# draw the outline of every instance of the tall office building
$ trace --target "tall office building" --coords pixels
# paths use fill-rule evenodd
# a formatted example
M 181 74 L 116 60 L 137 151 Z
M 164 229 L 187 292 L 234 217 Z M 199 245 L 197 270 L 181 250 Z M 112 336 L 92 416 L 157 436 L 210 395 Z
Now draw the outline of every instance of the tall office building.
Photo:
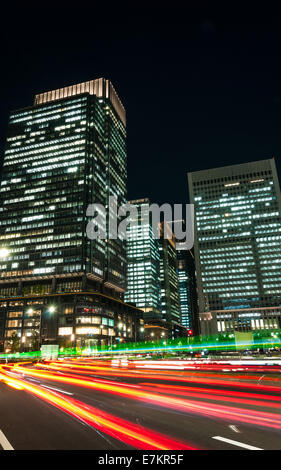
M 160 224 L 160 270 L 161 292 L 161 306 L 162 318 L 169 322 L 181 323 L 179 291 L 179 282 L 177 272 L 177 258 L 175 238 L 171 229 L 165 221 Z M 167 228 L 167 232 L 171 231 L 166 239 L 164 236 L 164 228 L 165 224 Z
M 128 289 L 125 295 L 125 300 L 143 311 L 145 340 L 156 340 L 186 336 L 187 330 L 180 323 L 179 288 L 177 274 L 177 260 L 175 246 L 175 241 L 171 231 L 169 240 L 163 240 L 163 224 L 160 224 L 160 239 L 155 238 L 153 231 L 151 213 L 149 212 L 150 204 L 149 198 L 128 201 L 137 208 L 136 220 L 132 215 L 130 219 L 131 224 L 127 227 L 127 257 L 128 267 L 127 271 Z
M 197 336 L 199 333 L 198 297 L 197 290 L 195 263 L 193 249 L 187 250 L 185 246 L 184 240 L 180 240 L 176 239 L 177 269 L 179 288 L 180 307 L 181 319 L 181 324 L 189 330 L 191 330 L 191 334 Z M 177 228 L 186 230 L 186 222 L 183 220 L 174 220 L 169 223 L 174 233 L 177 233 Z
M 181 317 L 181 324 L 191 331 L 192 329 L 192 334 L 196 336 L 199 334 L 198 302 L 197 301 L 197 290 L 195 268 L 195 264 L 194 255 L 192 250 L 185 250 L 177 249 L 177 269 L 179 284 L 180 307 Z
M 126 287 L 126 254 L 124 241 L 107 238 L 91 240 L 86 236 L 86 226 L 90 219 L 86 214 L 88 204 L 97 203 L 107 207 L 109 196 L 116 196 L 120 205 L 126 202 L 127 165 L 126 160 L 126 115 L 125 110 L 110 80 L 102 78 L 36 95 L 33 106 L 15 111 L 10 115 L 1 186 L 0 223 L 0 297 L 44 295 L 93 291 L 121 300 Z M 24 319 L 18 315 L 17 321 L 11 322 L 23 336 Z M 88 332 L 96 334 L 101 329 L 88 326 Z M 38 307 L 38 317 L 42 313 Z
M 275 307 L 281 305 L 281 204 L 279 183 L 274 159 L 266 160 L 189 173 L 188 177 L 190 200 L 195 206 L 195 254 L 200 312 L 215 312 L 237 318 L 229 329 L 245 329 L 253 327 L 251 315 L 254 309 L 261 309 L 260 312 L 256 311 L 255 316 L 264 315 L 264 307 Z M 223 313 L 226 309 L 230 313 Z
M 127 291 L 125 294 L 125 301 L 133 303 L 144 312 L 144 319 L 160 317 L 160 265 L 159 240 L 154 237 L 151 221 L 151 216 L 148 214 L 149 210 L 149 199 L 145 198 L 131 201 L 128 202 L 134 205 L 138 211 L 138 216 L 136 221 L 130 220 L 137 223 L 128 226 L 127 239 Z

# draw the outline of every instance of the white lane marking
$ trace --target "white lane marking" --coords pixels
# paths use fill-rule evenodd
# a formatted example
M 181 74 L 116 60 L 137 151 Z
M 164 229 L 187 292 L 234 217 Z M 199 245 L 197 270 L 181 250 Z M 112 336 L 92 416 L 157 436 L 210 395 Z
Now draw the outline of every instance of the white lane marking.
M 35 379 L 33 378 L 29 378 L 28 380 L 33 382 L 40 383 L 40 380 Z
M 229 425 L 229 428 L 232 430 L 237 433 L 240 433 L 240 430 L 234 425 Z
M 14 449 L 1 430 L 0 431 L 0 445 L 2 446 L 3 450 L 14 450 Z
M 236 446 L 244 448 L 250 450 L 265 450 L 263 449 L 246 444 L 236 441 L 219 436 L 215 436 L 211 438 L 228 443 Z
M 60 389 L 53 387 L 41 384 L 42 387 L 47 388 L 52 390 L 57 391 L 64 394 L 70 395 L 74 395 L 74 394 Z

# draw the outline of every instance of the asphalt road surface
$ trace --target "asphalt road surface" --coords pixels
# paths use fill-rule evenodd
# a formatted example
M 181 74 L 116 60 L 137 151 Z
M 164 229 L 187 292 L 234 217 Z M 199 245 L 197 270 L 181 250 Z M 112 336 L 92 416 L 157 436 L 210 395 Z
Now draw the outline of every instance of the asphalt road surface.
M 245 367 L 221 365 L 196 365 L 167 361 L 155 363 L 148 361 L 108 361 L 81 358 L 81 359 L 50 362 L 0 365 L 0 449 L 9 450 L 82 450 L 86 449 L 101 450 L 152 449 L 261 450 L 281 449 L 281 380 L 280 367 L 260 366 Z

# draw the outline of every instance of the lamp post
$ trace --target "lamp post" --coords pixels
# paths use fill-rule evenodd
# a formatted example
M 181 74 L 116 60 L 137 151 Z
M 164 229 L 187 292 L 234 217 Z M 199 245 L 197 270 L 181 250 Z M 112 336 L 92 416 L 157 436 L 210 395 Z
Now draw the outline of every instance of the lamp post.
M 119 322 L 118 327 L 119 330 L 122 330 L 123 328 L 123 323 L 121 322 Z
M 165 348 L 163 352 L 163 358 L 165 356 L 166 348 L 166 341 L 163 341 L 162 343 L 165 347 Z M 161 334 L 161 338 L 165 339 L 163 338 L 165 338 L 165 334 L 163 331 Z
M 44 337 L 42 334 L 43 344 L 44 339 L 48 341 L 49 343 L 49 340 L 54 340 L 57 334 L 57 329 L 55 326 L 55 321 L 54 314 L 57 310 L 57 306 L 53 305 L 47 305 L 46 308 L 44 315 L 44 319 L 42 313 L 41 314 L 41 327 L 44 332 L 45 330 Z
M 140 333 L 143 333 L 144 331 L 144 327 L 140 327 L 139 329 Z M 141 338 L 140 337 L 140 339 L 141 339 Z M 142 337 L 142 339 L 143 339 L 143 338 Z
M 71 337 L 72 349 L 75 345 L 75 334 L 73 333 L 72 332 Z
M 26 338 L 27 337 L 23 336 L 21 338 L 22 348 L 21 348 L 24 353 L 24 350 Z
M 2 247 L 1 249 L 0 247 L 0 259 L 4 259 L 8 257 L 10 253 L 10 252 L 6 247 Z
M 163 344 L 165 348 L 164 349 L 164 355 L 163 353 L 164 357 L 166 353 L 166 346 L 167 342 L 165 341 L 163 341 Z

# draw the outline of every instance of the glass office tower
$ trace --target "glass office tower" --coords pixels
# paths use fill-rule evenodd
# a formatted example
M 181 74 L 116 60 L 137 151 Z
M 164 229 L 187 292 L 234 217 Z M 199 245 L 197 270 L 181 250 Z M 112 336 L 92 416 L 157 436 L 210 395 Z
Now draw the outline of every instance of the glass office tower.
M 256 307 L 281 306 L 281 212 L 279 183 L 274 159 L 266 160 L 189 173 L 188 178 L 190 197 L 190 202 L 195 204 L 195 253 L 199 300 L 199 312 L 205 312 L 218 310 L 249 309 Z
M 86 227 L 91 217 L 86 216 L 87 206 L 92 203 L 99 203 L 106 207 L 110 196 L 116 196 L 120 205 L 126 202 L 127 165 L 126 160 L 126 115 L 125 110 L 110 80 L 102 78 L 36 95 L 33 106 L 14 111 L 10 114 L 1 185 L 0 225 L 0 297 L 27 296 L 85 292 L 99 292 L 121 300 L 126 287 L 126 255 L 125 242 L 121 240 L 102 239 L 90 240 L 86 234 Z M 68 317 L 68 327 L 73 319 L 75 327 L 75 318 Z
M 159 240 L 154 237 L 151 222 L 151 216 L 149 216 L 149 199 L 146 198 L 137 200 L 129 201 L 129 203 L 134 205 L 138 211 L 138 218 L 136 226 L 128 226 L 127 239 L 127 283 L 128 289 L 125 295 L 125 301 L 132 303 L 144 311 L 144 318 L 156 318 L 160 316 L 160 267 Z
M 197 291 L 194 254 L 191 250 L 187 250 L 177 249 L 177 271 L 179 283 L 180 308 L 181 314 L 181 324 L 192 331 L 194 335 L 199 334 L 198 315 Z
M 179 282 L 177 272 L 177 257 L 175 239 L 174 234 L 165 221 L 160 224 L 160 270 L 161 292 L 161 306 L 162 318 L 168 322 L 181 324 L 181 321 L 179 290 Z M 166 225 L 167 233 L 169 233 L 168 238 L 164 238 L 164 225 Z
M 196 274 L 195 267 L 195 262 L 193 250 L 187 250 L 183 240 L 176 239 L 177 271 L 179 287 L 180 308 L 181 318 L 181 324 L 189 330 L 190 330 L 190 334 L 199 335 L 198 297 L 197 292 Z M 176 234 L 178 229 L 186 230 L 186 224 L 185 220 L 174 220 L 169 223 L 173 231 Z
M 15 293 L 20 286 L 16 283 L 30 279 L 59 278 L 61 284 L 67 284 L 67 279 L 85 273 L 90 278 L 102 281 L 111 289 L 123 292 L 126 284 L 126 268 L 125 245 L 119 240 L 88 240 L 85 231 L 87 222 L 86 211 L 89 204 L 94 202 L 107 205 L 109 195 L 116 195 L 120 204 L 126 202 L 126 144 L 125 111 L 111 83 L 103 78 L 35 96 L 35 106 L 12 112 L 10 117 L 1 186 L 0 229 L 0 247 L 10 254 L 0 261 L 1 279 L 9 281 L 9 287 L 2 283 L 0 293 Z M 41 291 L 49 289 L 42 284 Z M 28 289 L 27 284 L 22 287 Z

